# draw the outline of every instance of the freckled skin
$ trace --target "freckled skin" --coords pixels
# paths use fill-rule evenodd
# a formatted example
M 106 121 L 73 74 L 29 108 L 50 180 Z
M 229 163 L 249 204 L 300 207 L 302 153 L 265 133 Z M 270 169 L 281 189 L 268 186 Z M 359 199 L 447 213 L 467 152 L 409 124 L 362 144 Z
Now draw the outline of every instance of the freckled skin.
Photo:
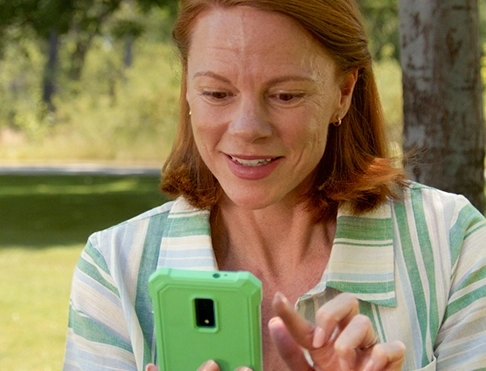
M 193 30 L 188 62 L 188 84 L 187 97 L 192 113 L 191 119 L 196 143 L 204 161 L 219 181 L 228 198 L 237 204 L 248 208 L 259 209 L 282 201 L 291 203 L 296 201 L 301 187 L 317 165 L 324 152 L 329 123 L 335 121 L 337 115 L 343 116 L 343 98 L 333 62 L 311 37 L 306 34 L 296 22 L 285 16 L 244 7 L 236 7 L 229 9 L 216 9 L 201 15 Z M 234 176 L 228 168 L 227 154 L 251 156 L 258 158 L 279 157 L 279 164 L 270 175 L 257 181 L 246 181 Z

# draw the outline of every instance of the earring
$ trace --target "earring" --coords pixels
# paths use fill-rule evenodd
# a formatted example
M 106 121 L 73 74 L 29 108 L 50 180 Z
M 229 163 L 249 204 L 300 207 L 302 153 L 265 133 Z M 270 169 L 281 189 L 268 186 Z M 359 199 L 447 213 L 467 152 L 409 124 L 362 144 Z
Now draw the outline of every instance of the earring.
M 190 110 L 189 112 L 189 116 L 191 116 L 192 115 L 192 111 Z
M 338 116 L 337 117 L 337 121 L 332 123 L 335 127 L 339 127 L 342 123 L 342 119 Z

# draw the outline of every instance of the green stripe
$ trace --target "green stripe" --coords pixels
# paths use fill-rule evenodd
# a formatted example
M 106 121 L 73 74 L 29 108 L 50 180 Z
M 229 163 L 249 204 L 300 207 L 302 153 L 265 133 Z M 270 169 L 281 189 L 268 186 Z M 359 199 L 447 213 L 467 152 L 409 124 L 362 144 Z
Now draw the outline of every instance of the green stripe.
M 360 314 L 367 315 L 365 316 L 369 317 L 372 323 L 374 331 L 377 332 L 377 327 L 372 307 L 374 305 L 366 301 L 359 300 L 359 308 Z
M 140 267 L 137 285 L 137 291 L 135 307 L 141 327 L 144 338 L 144 365 L 153 362 L 152 351 L 152 346 L 154 327 L 154 321 L 153 314 L 151 310 L 152 305 L 148 289 L 148 284 L 149 276 L 156 270 L 162 237 L 162 233 L 167 222 L 168 213 L 164 213 L 155 216 L 150 219 L 144 243 L 143 251 L 140 263 Z
M 360 300 L 359 303 L 360 313 L 365 315 L 370 318 L 373 328 L 375 332 L 380 338 L 380 342 L 384 343 L 387 342 L 385 330 L 382 323 L 377 306 L 365 301 Z
M 69 322 L 68 326 L 74 331 L 74 333 L 90 341 L 103 344 L 114 346 L 132 353 L 134 352 L 130 344 L 121 340 L 120 337 L 114 334 L 108 329 L 99 323 L 75 311 L 71 305 L 69 315 Z
M 464 240 L 479 229 L 485 227 L 484 218 L 472 205 L 468 204 L 460 210 L 456 223 L 452 227 L 449 234 L 450 238 L 451 252 L 451 265 L 454 266 L 462 250 Z
M 362 248 L 371 247 L 388 247 L 392 244 L 392 240 L 387 241 L 378 243 L 374 243 L 356 242 L 352 242 L 335 240 L 335 245 L 355 246 L 364 247 Z
M 110 274 L 110 272 L 103 255 L 100 252 L 100 251 L 94 248 L 90 241 L 89 240 L 86 246 L 85 245 L 84 253 L 91 257 L 91 258 L 98 267 L 102 269 L 105 273 Z
M 360 294 L 380 294 L 385 293 L 389 294 L 394 292 L 394 281 L 366 282 L 358 282 L 340 281 L 332 280 L 327 283 L 327 286 L 332 287 L 340 291 L 344 291 L 349 293 Z
M 348 240 L 350 239 L 367 241 L 368 240 L 376 240 L 378 235 L 381 241 L 386 240 L 393 240 L 393 231 L 390 227 L 390 218 L 380 219 L 346 216 L 339 216 L 335 238 L 338 239 L 342 238 Z
M 436 282 L 435 261 L 427 226 L 427 222 L 424 210 L 424 206 L 422 198 L 422 193 L 418 190 L 417 197 L 412 198 L 412 206 L 414 211 L 414 215 L 419 241 L 419 245 L 421 249 L 423 260 L 427 266 L 426 271 L 430 293 L 429 326 L 430 333 L 432 338 L 432 343 L 435 343 L 436 335 L 440 326 L 436 287 Z M 427 263 L 431 261 L 431 265 Z
M 91 278 L 96 282 L 102 285 L 113 293 L 118 297 L 120 297 L 117 288 L 109 282 L 103 277 L 98 269 L 89 262 L 80 257 L 77 264 L 77 268 L 82 272 Z
M 451 316 L 456 313 L 462 310 L 476 300 L 481 298 L 486 297 L 486 285 L 482 285 L 471 292 L 466 294 L 455 300 L 449 304 L 446 312 L 446 316 Z M 462 290 L 475 283 L 486 279 L 486 267 L 482 266 L 481 265 L 481 269 L 467 275 L 467 279 L 459 286 L 453 290 L 457 293 Z
M 446 318 L 447 318 L 457 313 L 466 308 L 474 302 L 483 298 L 486 296 L 486 286 L 483 285 L 456 300 L 448 305 L 446 312 Z
M 400 203 L 395 203 L 395 211 L 397 218 L 400 237 L 404 259 L 406 265 L 411 288 L 413 293 L 415 306 L 417 308 L 426 308 L 426 303 L 422 284 L 420 277 L 409 229 L 406 210 L 404 205 Z M 419 323 L 421 334 L 422 346 L 425 347 L 427 336 L 427 313 L 422 310 L 417 310 L 416 313 Z M 426 352 L 423 352 L 422 357 L 422 368 L 429 363 Z
M 381 341 L 383 342 L 387 342 L 386 332 L 381 318 L 380 312 L 378 307 L 374 307 L 374 312 L 376 319 L 377 317 L 377 322 L 378 322 L 381 335 Z
M 166 237 L 178 237 L 199 236 L 203 235 L 208 237 L 210 235 L 210 231 L 208 219 L 209 219 L 209 214 L 205 214 L 197 215 L 185 218 L 186 217 L 171 218 L 170 223 L 169 233 Z

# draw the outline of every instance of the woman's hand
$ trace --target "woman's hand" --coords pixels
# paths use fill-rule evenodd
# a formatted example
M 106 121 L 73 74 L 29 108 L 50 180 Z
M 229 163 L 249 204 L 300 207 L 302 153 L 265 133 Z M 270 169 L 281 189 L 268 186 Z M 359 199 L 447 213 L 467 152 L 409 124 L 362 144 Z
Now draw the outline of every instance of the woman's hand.
M 220 369 L 216 362 L 215 362 L 211 360 L 204 363 L 204 364 L 199 367 L 197 371 L 220 371 Z M 158 371 L 158 369 L 155 365 L 151 364 L 150 364 L 146 366 L 146 371 Z M 246 367 L 241 367 L 234 371 L 252 371 L 252 370 Z
M 404 359 L 405 351 L 405 345 L 398 341 L 382 344 L 378 344 L 378 338 L 373 329 L 370 319 L 359 313 L 358 300 L 350 294 L 341 294 L 337 297 L 320 308 L 317 313 L 315 326 L 300 316 L 293 308 L 283 294 L 276 293 L 273 305 L 278 316 L 269 321 L 269 327 L 272 338 L 280 354 L 291 370 L 300 371 L 348 371 L 352 370 L 369 371 L 389 371 L 400 370 Z M 309 365 L 304 355 L 302 348 L 307 349 L 313 361 L 313 366 Z

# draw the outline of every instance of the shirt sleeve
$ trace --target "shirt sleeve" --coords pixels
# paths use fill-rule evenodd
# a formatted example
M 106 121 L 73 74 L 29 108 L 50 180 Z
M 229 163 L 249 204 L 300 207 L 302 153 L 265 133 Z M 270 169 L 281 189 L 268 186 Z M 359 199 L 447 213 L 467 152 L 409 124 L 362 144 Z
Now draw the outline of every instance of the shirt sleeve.
M 437 338 L 435 349 L 435 355 L 437 359 L 437 370 L 471 370 L 486 369 L 486 222 L 483 216 L 469 203 L 461 209 L 450 232 L 452 274 L 451 279 L 451 288 L 446 310 Z
M 94 248 L 92 243 L 88 242 L 77 264 L 73 278 L 69 312 L 68 330 L 64 366 L 63 370 L 137 370 L 132 344 L 120 295 L 120 291 L 104 258 L 98 250 Z

